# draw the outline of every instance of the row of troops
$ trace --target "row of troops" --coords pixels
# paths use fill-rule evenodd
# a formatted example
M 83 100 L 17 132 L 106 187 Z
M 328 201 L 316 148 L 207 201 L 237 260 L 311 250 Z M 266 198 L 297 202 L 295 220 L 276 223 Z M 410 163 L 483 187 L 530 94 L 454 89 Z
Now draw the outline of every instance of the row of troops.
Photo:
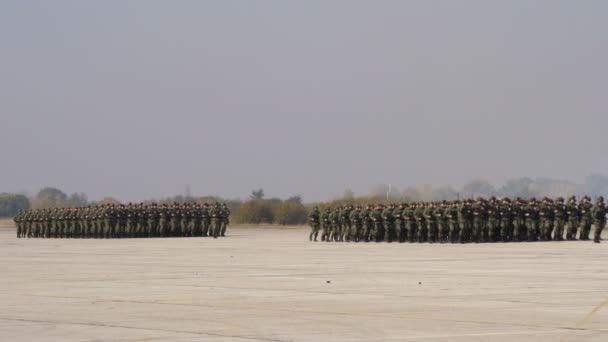
M 579 203 L 574 195 L 566 201 L 561 197 L 554 200 L 545 197 L 541 201 L 534 198 L 526 200 L 520 198 L 514 199 L 479 198 L 475 200 L 432 202 L 419 202 L 387 205 L 345 206 L 320 210 L 315 206 L 307 217 L 312 230 L 308 239 L 316 241 L 321 231 L 321 241 L 364 241 L 452 243 L 506 242 L 517 241 L 538 241 L 589 240 L 592 224 L 595 228 L 594 241 L 599 244 L 602 231 L 606 224 L 606 207 L 603 197 L 598 197 L 594 205 L 586 195 Z
M 17 229 L 17 238 L 135 238 L 158 237 L 184 237 L 211 236 L 215 238 L 225 235 L 231 212 L 225 204 L 216 203 L 212 205 L 207 203 L 201 204 L 190 203 L 184 204 L 132 204 L 127 205 L 121 204 L 112 204 L 75 208 L 60 208 L 29 210 L 20 211 L 14 218 Z

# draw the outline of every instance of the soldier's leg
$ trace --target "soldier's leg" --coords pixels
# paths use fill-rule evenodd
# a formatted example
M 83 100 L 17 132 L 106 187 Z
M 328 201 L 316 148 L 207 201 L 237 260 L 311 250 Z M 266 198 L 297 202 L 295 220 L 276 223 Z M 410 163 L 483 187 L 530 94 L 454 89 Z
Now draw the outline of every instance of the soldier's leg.
M 579 229 L 578 227 L 579 235 L 579 240 L 585 240 L 585 226 L 586 224 L 584 220 L 582 220 L 579 224 Z
M 427 227 L 427 223 L 425 222 L 419 222 L 418 227 L 418 235 L 417 239 L 418 243 L 421 243 L 426 242 L 428 235 Z
M 563 241 L 563 235 L 564 225 L 564 221 L 562 220 L 555 220 L 554 224 L 555 226 L 554 234 L 553 239 L 557 241 Z
M 600 243 L 601 239 L 601 235 L 606 225 L 606 221 L 599 221 L 594 224 L 595 228 L 594 237 L 594 242 L 596 243 Z

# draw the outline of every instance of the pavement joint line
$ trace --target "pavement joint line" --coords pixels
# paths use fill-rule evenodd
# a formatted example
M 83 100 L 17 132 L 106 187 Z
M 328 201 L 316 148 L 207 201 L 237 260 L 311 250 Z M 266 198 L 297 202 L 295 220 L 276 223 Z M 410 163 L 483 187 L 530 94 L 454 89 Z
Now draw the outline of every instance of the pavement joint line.
M 584 324 L 589 320 L 596 314 L 604 307 L 608 304 L 608 297 L 606 297 L 606 298 L 592 309 L 587 315 L 577 322 L 576 321 L 575 327 L 579 327 Z
M 249 336 L 224 334 L 213 333 L 193 331 L 150 328 L 128 326 L 111 324 L 88 322 L 70 322 L 47 320 L 40 320 L 5 317 L 0 317 L 0 320 L 14 321 L 34 323 L 65 325 L 92 326 L 98 327 L 117 328 L 138 330 L 157 331 L 161 332 L 180 333 L 215 337 L 232 338 L 239 339 L 274 342 L 286 342 L 285 340 L 269 338 Z

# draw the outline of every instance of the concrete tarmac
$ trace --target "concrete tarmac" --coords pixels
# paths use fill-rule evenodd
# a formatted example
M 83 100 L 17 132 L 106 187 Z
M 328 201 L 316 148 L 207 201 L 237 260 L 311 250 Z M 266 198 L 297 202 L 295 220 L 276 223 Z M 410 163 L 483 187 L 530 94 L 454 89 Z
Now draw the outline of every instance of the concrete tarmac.
M 601 244 L 589 242 L 555 242 L 451 245 L 366 243 L 310 243 L 307 230 L 231 229 L 227 238 L 216 240 L 209 238 L 126 239 L 122 240 L 16 239 L 14 229 L 0 229 L 0 341 L 321 341 L 608 341 L 608 240 Z

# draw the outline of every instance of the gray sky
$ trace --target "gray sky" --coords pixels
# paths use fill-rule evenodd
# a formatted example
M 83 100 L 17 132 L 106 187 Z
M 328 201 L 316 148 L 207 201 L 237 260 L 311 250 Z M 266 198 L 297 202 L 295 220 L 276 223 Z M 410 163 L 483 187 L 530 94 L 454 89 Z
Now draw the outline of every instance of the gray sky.
M 499 184 L 512 176 L 551 177 L 581 181 L 591 172 L 608 173 L 608 1 L 352 1 L 6 1 L 0 1 L 0 146 L 4 159 L 0 173 L 0 191 L 36 191 L 44 185 L 56 186 L 67 192 L 87 192 L 92 200 L 111 195 L 125 201 L 179 194 L 189 185 L 194 195 L 213 194 L 229 197 L 246 197 L 253 188 L 264 188 L 268 196 L 302 195 L 305 201 L 326 199 L 350 187 L 359 195 L 381 182 L 402 187 L 422 183 L 459 185 L 478 176 Z

